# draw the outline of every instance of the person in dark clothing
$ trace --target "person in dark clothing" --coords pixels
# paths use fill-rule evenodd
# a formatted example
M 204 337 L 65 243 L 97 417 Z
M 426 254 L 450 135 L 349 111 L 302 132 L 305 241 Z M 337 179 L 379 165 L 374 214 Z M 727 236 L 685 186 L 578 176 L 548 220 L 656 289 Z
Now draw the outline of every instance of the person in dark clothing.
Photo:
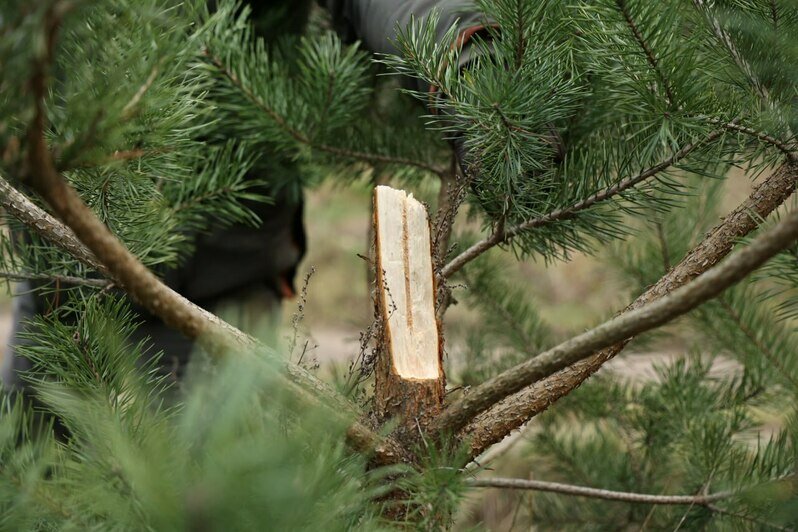
M 262 220 L 261 227 L 234 225 L 197 237 L 195 252 L 182 266 L 164 275 L 165 282 L 183 295 L 248 333 L 270 344 L 278 322 L 281 300 L 294 294 L 294 274 L 305 252 L 305 234 L 302 221 L 303 211 L 302 198 L 282 192 L 269 191 L 275 203 L 248 205 Z M 396 27 L 406 28 L 412 17 L 422 20 L 434 10 L 439 12 L 440 22 L 437 30 L 440 38 L 454 23 L 458 26 L 464 51 L 462 61 L 468 61 L 468 39 L 483 27 L 482 18 L 470 2 L 457 0 L 319 0 L 330 12 L 334 27 L 345 41 L 360 40 L 368 50 L 379 53 L 396 53 L 393 43 Z M 304 32 L 312 5 L 310 0 L 253 1 L 248 2 L 252 12 L 251 20 L 256 33 L 269 43 L 279 36 Z M 49 309 L 49 301 L 31 291 L 31 286 L 22 284 L 14 305 L 14 326 L 9 353 L 0 367 L 0 379 L 8 386 L 20 386 L 19 372 L 29 368 L 28 360 L 14 354 L 13 347 L 24 341 L 20 336 L 26 320 Z M 153 344 L 152 354 L 163 350 L 162 368 L 179 376 L 191 357 L 193 342 L 165 326 L 159 319 L 140 309 L 143 323 L 136 333 L 139 337 L 150 337 Z

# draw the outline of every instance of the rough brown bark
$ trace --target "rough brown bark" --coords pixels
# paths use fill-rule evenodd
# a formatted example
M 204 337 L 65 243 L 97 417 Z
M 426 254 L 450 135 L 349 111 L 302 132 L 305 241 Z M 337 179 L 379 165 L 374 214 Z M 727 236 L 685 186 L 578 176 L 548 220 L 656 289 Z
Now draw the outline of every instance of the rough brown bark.
M 624 312 L 631 311 L 658 299 L 689 282 L 708 270 L 726 257 L 740 238 L 750 233 L 758 227 L 760 222 L 786 201 L 793 192 L 798 181 L 798 163 L 785 162 L 755 188 L 748 198 L 711 230 L 701 242 L 686 255 L 684 259 L 626 308 Z M 490 409 L 477 416 L 457 434 L 461 440 L 470 442 L 472 457 L 476 457 L 489 447 L 569 393 L 623 349 L 629 340 L 616 344 L 570 366 L 501 401 Z
M 400 429 L 407 435 L 417 435 L 440 411 L 443 402 L 445 377 L 442 366 L 442 341 L 435 313 L 435 282 L 433 269 L 429 222 L 424 206 L 405 192 L 378 185 L 374 193 L 374 215 L 378 313 L 382 321 L 381 351 L 375 373 L 375 413 L 382 420 L 398 417 Z

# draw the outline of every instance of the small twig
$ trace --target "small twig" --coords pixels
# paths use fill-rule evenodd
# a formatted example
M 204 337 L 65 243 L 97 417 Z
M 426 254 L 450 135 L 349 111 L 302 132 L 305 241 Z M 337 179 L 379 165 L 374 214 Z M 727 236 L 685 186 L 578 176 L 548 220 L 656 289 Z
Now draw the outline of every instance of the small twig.
M 113 283 L 106 279 L 92 279 L 72 276 L 25 273 L 26 272 L 16 272 L 0 271 L 0 278 L 6 279 L 12 281 L 34 281 L 53 282 L 79 286 L 86 286 L 94 288 L 108 289 L 112 287 Z
M 712 469 L 707 480 L 698 491 L 698 495 L 699 494 L 706 496 L 709 489 L 710 484 L 716 470 Z M 676 527 L 673 532 L 677 532 L 685 522 L 690 512 L 695 505 L 691 503 L 685 511 Z M 656 507 L 652 507 L 652 513 Z M 651 514 L 650 512 L 649 516 L 650 518 Z
M 715 513 L 743 520 L 762 526 L 781 531 L 794 531 L 794 528 L 789 528 L 762 520 L 758 519 L 754 517 L 724 509 L 712 504 L 707 504 L 706 507 L 711 511 Z
M 762 343 L 744 322 L 742 317 L 728 301 L 726 297 L 719 297 L 718 301 L 721 307 L 737 327 L 761 354 L 766 359 L 778 370 L 777 373 L 791 384 L 796 389 L 798 389 L 798 381 L 794 375 L 788 370 L 780 359 L 777 353 L 773 353 L 766 345 Z
M 508 478 L 490 478 L 488 479 L 469 479 L 465 481 L 466 486 L 478 488 L 498 488 L 531 490 L 540 491 L 623 502 L 662 505 L 705 505 L 728 498 L 734 494 L 728 491 L 707 495 L 659 495 L 617 491 L 580 486 L 554 482 Z
M 714 118 L 707 118 L 708 122 L 712 123 L 729 130 L 743 133 L 756 138 L 764 142 L 773 146 L 779 150 L 792 162 L 798 162 L 798 147 L 794 144 L 789 144 L 768 134 L 734 122 L 727 122 Z
M 297 340 L 299 331 L 299 327 L 304 318 L 304 310 L 307 303 L 308 292 L 310 280 L 316 271 L 315 267 L 311 266 L 308 272 L 304 277 L 299 299 L 297 305 L 297 310 L 292 316 L 291 322 L 292 326 L 292 334 L 289 343 L 288 355 L 289 359 L 292 357 L 297 344 Z
M 668 243 L 666 238 L 664 232 L 663 224 L 659 221 L 655 223 L 655 225 L 660 245 L 663 263 L 664 271 L 663 273 L 667 273 L 671 267 L 671 263 Z
M 632 32 L 636 41 L 643 51 L 647 61 L 659 79 L 665 92 L 666 97 L 666 101 L 669 107 L 673 105 L 676 101 L 675 97 L 668 79 L 664 74 L 654 53 L 644 38 L 641 31 L 637 26 L 625 1 L 626 0 L 616 0 L 616 3 L 624 18 L 626 23 Z
M 123 108 L 121 114 L 122 120 L 128 120 L 133 114 L 146 93 L 151 87 L 157 78 L 159 71 L 159 65 L 156 64 L 152 69 L 146 81 L 139 88 L 131 99 Z
M 711 12 L 706 0 L 693 0 L 693 5 L 703 14 L 710 25 L 713 33 L 717 39 L 721 41 L 734 62 L 743 73 L 762 100 L 770 106 L 773 106 L 767 89 L 759 80 L 748 61 L 744 58 L 737 47 L 734 43 L 729 33 L 723 29 L 718 19 Z

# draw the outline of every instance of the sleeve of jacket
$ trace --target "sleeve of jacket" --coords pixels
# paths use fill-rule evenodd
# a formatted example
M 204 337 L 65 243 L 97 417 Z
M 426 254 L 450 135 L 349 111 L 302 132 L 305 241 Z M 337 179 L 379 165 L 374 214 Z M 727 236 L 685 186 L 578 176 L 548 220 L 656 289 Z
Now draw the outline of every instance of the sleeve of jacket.
M 326 4 L 332 16 L 334 25 L 343 38 L 351 40 L 360 39 L 367 49 L 377 53 L 397 53 L 394 43 L 397 28 L 405 28 L 410 22 L 412 16 L 422 21 L 436 8 L 441 16 L 437 31 L 440 39 L 453 24 L 458 26 L 461 44 L 466 45 L 471 36 L 485 28 L 486 23 L 484 17 L 476 8 L 473 3 L 466 0 L 326 0 Z

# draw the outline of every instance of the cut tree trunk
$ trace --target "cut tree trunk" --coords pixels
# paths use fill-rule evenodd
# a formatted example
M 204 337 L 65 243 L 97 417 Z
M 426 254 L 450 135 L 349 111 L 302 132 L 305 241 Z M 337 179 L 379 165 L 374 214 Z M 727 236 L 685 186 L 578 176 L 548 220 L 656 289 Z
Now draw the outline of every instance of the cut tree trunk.
M 381 421 L 397 417 L 402 433 L 419 435 L 429 421 L 440 412 L 444 397 L 445 377 L 442 365 L 442 339 L 435 313 L 435 280 L 433 271 L 429 221 L 425 207 L 406 192 L 379 185 L 374 192 L 374 230 L 376 241 L 376 302 L 382 323 L 381 348 L 376 368 L 375 412 Z

